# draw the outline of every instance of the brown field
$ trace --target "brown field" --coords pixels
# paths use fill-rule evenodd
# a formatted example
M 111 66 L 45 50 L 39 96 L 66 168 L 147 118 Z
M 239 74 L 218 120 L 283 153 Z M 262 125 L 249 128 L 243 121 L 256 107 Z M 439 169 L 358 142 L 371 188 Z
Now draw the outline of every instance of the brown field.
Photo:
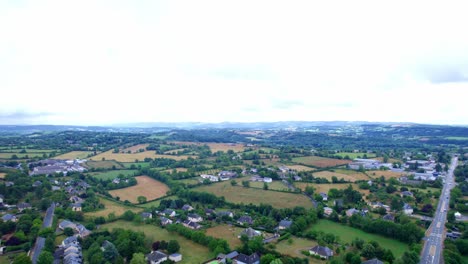
M 319 177 L 329 179 L 327 180 L 332 181 L 332 177 L 335 176 L 339 179 L 343 178 L 343 179 L 347 181 L 354 182 L 358 180 L 369 180 L 370 178 L 366 175 L 360 172 L 346 171 L 337 170 L 336 172 L 328 171 L 321 171 L 313 174 L 314 177 Z M 347 173 L 350 172 L 352 173 Z
M 176 170 L 175 168 L 176 172 L 187 172 L 188 169 L 186 168 L 176 168 Z M 164 170 L 164 172 L 172 173 L 173 169 L 166 169 L 168 170 Z
M 245 150 L 245 148 L 244 144 L 230 143 L 208 143 L 192 142 L 174 141 L 173 143 L 177 144 L 178 145 L 208 145 L 213 153 L 220 151 L 227 152 L 228 150 L 232 150 L 235 152 L 241 152 Z
M 0 172 L 0 179 L 4 179 L 6 177 L 6 173 Z
M 126 152 L 131 151 L 131 153 L 135 153 L 139 151 L 141 149 L 145 149 L 145 151 L 147 146 L 148 148 L 149 144 L 139 144 L 137 145 L 120 150 L 124 152 L 124 153 L 128 153 Z
M 189 157 L 196 158 L 196 156 L 180 155 L 182 156 L 168 155 L 163 155 L 155 154 L 155 151 L 147 151 L 134 153 L 130 154 L 124 153 L 113 153 L 113 149 L 109 151 L 105 152 L 97 155 L 90 158 L 90 160 L 101 161 L 103 157 L 106 160 L 114 160 L 120 162 L 135 162 L 135 160 L 143 161 L 146 158 L 153 158 L 151 159 L 160 158 L 165 158 L 177 160 L 181 160 L 186 159 Z
M 137 196 L 145 196 L 147 199 L 149 201 L 165 196 L 169 189 L 168 186 L 161 182 L 155 180 L 147 176 L 139 176 L 134 178 L 137 180 L 137 185 L 121 189 L 109 191 L 110 194 L 114 197 L 120 197 L 120 200 L 123 201 L 127 200 L 133 203 L 137 203 Z
M 91 151 L 73 151 L 66 153 L 52 158 L 55 159 L 69 159 L 67 160 L 74 159 L 84 159 L 88 157 L 88 155 L 94 153 Z
M 238 236 L 244 229 L 244 228 L 237 227 L 233 226 L 229 226 L 225 224 L 223 224 L 213 227 L 212 227 L 206 230 L 206 235 L 212 236 L 216 238 L 225 239 L 229 244 L 231 248 L 232 249 L 237 248 L 237 247 L 242 245 L 242 243 Z
M 317 169 L 301 165 L 288 165 L 287 167 L 294 170 L 299 171 L 297 172 L 304 171 L 313 171 Z
M 273 191 L 268 190 L 268 191 L 255 188 L 247 188 L 240 186 L 232 186 L 230 182 L 222 182 L 195 188 L 191 190 L 208 192 L 220 197 L 224 196 L 227 201 L 235 203 L 254 204 L 258 205 L 261 204 L 270 204 L 276 208 L 292 208 L 296 206 L 302 206 L 306 208 L 312 208 L 312 203 L 305 195 Z
M 404 172 L 395 172 L 387 170 L 388 171 L 378 170 L 375 170 L 371 171 L 366 171 L 367 175 L 368 175 L 373 178 L 379 178 L 383 175 L 386 180 L 392 178 L 398 178 L 407 174 Z
M 110 213 L 114 213 L 117 217 L 122 215 L 125 211 L 130 210 L 134 212 L 135 213 L 141 212 L 143 209 L 130 206 L 123 205 L 119 203 L 101 197 L 100 199 L 99 197 L 100 203 L 104 204 L 105 208 L 101 210 L 95 212 L 91 212 L 85 213 L 85 216 L 94 217 L 98 217 L 102 216 L 107 218 Z
M 346 160 L 342 160 L 336 159 L 326 158 L 315 156 L 307 156 L 303 157 L 299 157 L 293 158 L 293 161 L 302 164 L 317 167 L 323 168 L 349 164 L 352 161 Z
M 125 167 L 115 161 L 109 160 L 105 160 L 107 161 L 88 161 L 87 160 L 86 165 L 88 168 L 103 169 L 113 169 L 114 165 L 116 169 L 122 169 Z

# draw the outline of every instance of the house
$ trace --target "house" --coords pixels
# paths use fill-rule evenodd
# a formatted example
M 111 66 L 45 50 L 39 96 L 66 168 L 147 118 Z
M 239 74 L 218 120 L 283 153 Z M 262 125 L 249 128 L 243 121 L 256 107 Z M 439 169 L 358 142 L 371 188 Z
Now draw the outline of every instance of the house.
M 17 206 L 18 210 L 21 211 L 28 209 L 32 209 L 31 205 L 28 203 L 19 203 Z
M 318 195 L 320 195 L 322 197 L 323 201 L 327 201 L 328 199 L 328 195 L 326 193 L 322 192 Z
M 74 229 L 76 228 L 76 224 L 68 220 L 62 220 L 59 224 L 59 229 L 63 230 L 68 227 Z
M 212 209 L 207 208 L 206 210 L 205 208 L 205 214 L 208 216 L 216 215 L 216 212 Z
M 334 201 L 334 206 L 341 207 L 343 207 L 344 204 L 343 199 L 337 199 L 335 200 Z
M 278 230 L 282 230 L 289 229 L 291 226 L 293 222 L 290 220 L 284 219 L 282 220 L 281 220 L 278 226 Z
M 401 193 L 401 197 L 406 197 L 404 196 L 413 197 L 413 193 L 409 191 L 404 191 L 402 192 Z
M 202 177 L 200 178 L 207 179 L 212 182 L 217 182 L 219 181 L 219 177 L 213 175 L 203 174 L 199 176 Z
M 217 216 L 223 217 L 226 216 L 231 218 L 235 215 L 230 211 L 221 211 L 217 213 Z
M 78 240 L 76 236 L 72 236 L 65 238 L 62 242 L 62 246 L 66 247 L 66 246 L 70 245 L 79 244 Z
M 82 210 L 82 204 L 80 203 L 73 203 L 75 204 L 71 204 L 70 206 L 72 209 L 72 211 L 79 212 L 83 211 Z
M 461 218 L 461 216 L 462 216 L 460 212 L 455 212 L 454 214 L 455 218 Z
M 162 252 L 158 251 L 152 251 L 151 253 L 146 255 L 146 260 L 151 264 L 158 264 L 167 260 L 168 259 L 166 254 Z
M 219 177 L 228 178 L 228 179 L 237 177 L 237 173 L 236 172 L 228 171 L 222 171 L 218 173 L 218 175 Z
M 250 179 L 250 181 L 255 182 L 261 182 L 263 181 L 263 177 L 256 175 L 252 176 Z
M 35 181 L 32 185 L 32 187 L 40 187 L 42 184 L 42 182 L 40 181 Z
M 165 226 L 173 223 L 173 222 L 172 220 L 162 216 L 161 218 L 160 216 L 161 225 Z
M 238 255 L 236 259 L 237 260 L 237 264 L 259 264 L 260 262 L 260 257 L 257 253 L 253 253 L 253 254 L 249 256 L 241 253 L 241 254 Z
M 85 226 L 81 224 L 77 224 L 75 229 L 76 229 L 77 233 L 78 232 L 77 236 L 84 238 L 90 235 L 91 233 L 92 232 L 88 230 Z
M 403 212 L 407 215 L 411 215 L 413 213 L 413 209 L 409 204 L 405 203 L 403 207 Z
M 395 220 L 395 216 L 391 214 L 387 214 L 381 218 L 384 220 L 394 222 Z
M 200 215 L 193 213 L 192 214 L 188 214 L 188 220 L 192 222 L 196 222 L 197 223 L 203 221 L 203 219 Z
M 362 262 L 362 264 L 383 264 L 385 263 L 381 261 L 376 258 Z
M 263 182 L 267 183 L 271 183 L 272 182 L 272 178 L 268 177 L 264 177 L 263 180 Z
M 202 226 L 196 222 L 193 222 L 189 220 L 186 220 L 181 223 L 186 227 L 191 229 L 196 230 L 200 229 Z
M 360 211 L 354 208 L 350 208 L 352 209 L 348 209 L 346 212 L 346 216 L 350 217 L 355 214 L 360 213 Z
M 152 213 L 148 212 L 143 212 L 140 214 L 143 220 L 150 219 L 152 219 L 153 216 Z
M 248 225 L 252 225 L 253 223 L 253 221 L 251 217 L 249 216 L 241 216 L 237 221 L 240 225 L 244 225 L 244 224 Z
M 103 251 L 104 252 L 107 247 L 115 247 L 115 245 L 111 242 L 107 240 L 106 240 L 102 243 L 101 247 L 101 251 Z
M 182 261 L 182 254 L 178 253 L 173 253 L 175 254 L 171 254 L 169 257 L 169 261 L 170 260 L 174 262 L 178 262 Z
M 0 194 L 0 203 L 3 203 L 4 199 L 4 196 Z
M 164 216 L 174 217 L 176 214 L 176 212 L 174 210 L 170 209 L 166 209 L 162 212 Z
M 13 222 L 17 222 L 18 220 L 16 216 L 11 214 L 6 214 L 0 218 L 4 221 L 2 222 L 6 222 L 10 221 Z
M 262 234 L 261 232 L 253 229 L 253 228 L 250 227 L 242 231 L 238 237 L 239 238 L 240 238 L 244 235 L 248 237 L 248 239 L 251 239 L 258 236 L 261 236 Z
M 328 216 L 329 216 L 333 213 L 333 209 L 329 207 L 325 207 L 323 208 L 324 210 L 324 214 Z
M 10 187 L 14 185 L 14 182 L 10 181 L 6 181 L 8 182 L 5 182 L 5 186 L 8 187 Z
M 293 176 L 293 180 L 296 181 L 302 181 L 302 178 L 299 176 Z
M 308 250 L 311 255 L 317 255 L 324 259 L 328 259 L 332 257 L 333 255 L 333 251 L 329 248 L 324 246 L 320 246 L 318 245 Z
M 221 253 L 217 255 L 216 259 L 218 262 L 219 263 L 224 263 L 228 262 L 225 260 L 231 260 L 231 261 L 235 259 L 239 256 L 239 253 L 237 251 L 233 251 L 227 254 L 223 254 Z M 213 262 L 209 262 L 207 263 L 211 263 Z
M 188 204 L 185 204 L 181 209 L 184 211 L 192 211 L 194 208 Z

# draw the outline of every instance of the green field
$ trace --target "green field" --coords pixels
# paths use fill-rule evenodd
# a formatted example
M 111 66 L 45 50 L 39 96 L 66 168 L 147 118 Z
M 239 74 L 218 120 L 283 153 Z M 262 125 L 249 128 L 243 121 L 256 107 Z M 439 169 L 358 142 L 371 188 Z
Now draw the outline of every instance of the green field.
M 306 196 L 299 194 L 281 192 L 251 188 L 247 188 L 240 186 L 232 186 L 230 182 L 222 182 L 194 188 L 192 190 L 212 193 L 217 196 L 224 196 L 227 201 L 235 203 L 254 204 L 258 205 L 261 204 L 269 204 L 276 208 L 292 208 L 296 206 L 301 206 L 307 208 L 312 208 L 312 203 Z
M 322 231 L 326 233 L 331 233 L 340 237 L 340 241 L 346 243 L 351 243 L 353 239 L 357 237 L 362 239 L 366 241 L 377 241 L 383 248 L 391 250 L 396 258 L 398 258 L 408 249 L 408 245 L 399 241 L 384 237 L 379 235 L 367 233 L 361 230 L 347 226 L 327 220 L 321 220 L 315 224 L 308 230 Z
M 20 159 L 26 158 L 26 156 L 29 158 L 43 157 L 43 154 L 45 153 L 17 153 L 12 152 L 8 153 L 0 153 L 0 159 L 12 159 L 12 156 L 15 155 Z
M 302 157 L 296 157 L 292 159 L 292 161 L 301 164 L 308 166 L 311 166 L 320 168 L 333 167 L 348 164 L 352 162 L 348 160 L 343 160 L 337 159 L 327 158 L 316 156 L 306 156 Z
M 177 240 L 180 245 L 180 252 L 183 256 L 183 260 L 178 263 L 202 263 L 214 257 L 209 251 L 209 249 L 201 245 L 195 243 L 177 234 L 170 233 L 166 230 L 161 228 L 154 225 L 144 225 L 137 223 L 122 221 L 120 220 L 115 222 L 101 225 L 101 229 L 106 229 L 111 230 L 117 228 L 122 228 L 144 233 L 146 237 L 147 247 L 151 249 L 151 244 L 155 241 L 159 241 L 163 240 L 167 241 L 172 240 Z
M 287 187 L 279 181 L 274 181 L 270 183 L 267 183 L 269 191 L 270 190 L 275 190 L 284 191 L 288 191 L 288 187 Z M 264 183 L 265 182 L 250 182 L 250 187 L 263 189 Z M 238 181 L 238 185 L 241 185 L 241 181 L 239 179 Z
M 123 166 L 128 169 L 133 165 L 134 165 L 138 168 L 140 165 L 143 168 L 149 167 L 150 166 L 150 162 L 137 162 L 139 163 L 131 162 L 129 163 L 125 162 L 127 163 L 122 163 Z
M 94 173 L 90 173 L 90 176 L 100 179 L 107 180 L 111 180 L 116 178 L 121 175 L 124 176 L 134 176 L 134 173 L 138 171 L 136 170 L 113 170 L 111 171 Z
M 341 153 L 336 153 L 332 155 L 343 157 L 341 158 L 345 158 L 345 156 L 348 156 L 350 159 L 363 158 L 365 154 L 368 157 L 366 158 L 371 158 L 376 157 L 376 154 L 374 153 L 356 152 L 358 153 L 350 152 L 339 152 Z
M 115 161 L 111 160 L 107 160 L 103 161 L 87 161 L 85 165 L 91 169 L 93 168 L 96 169 L 123 169 L 124 167 L 119 163 Z
M 168 196 L 160 199 L 143 204 L 136 205 L 139 207 L 145 208 L 158 207 L 160 205 L 160 201 L 165 199 L 169 199 L 174 200 L 178 199 L 178 197 L 174 195 L 170 196 Z
M 311 248 L 317 245 L 317 241 L 309 240 L 292 236 L 292 243 L 290 243 L 286 240 L 281 241 L 276 244 L 276 250 L 282 254 L 287 255 L 294 257 L 305 258 L 306 256 L 301 253 L 301 251 L 310 249 Z M 309 263 L 326 263 L 326 261 L 313 258 L 309 257 Z

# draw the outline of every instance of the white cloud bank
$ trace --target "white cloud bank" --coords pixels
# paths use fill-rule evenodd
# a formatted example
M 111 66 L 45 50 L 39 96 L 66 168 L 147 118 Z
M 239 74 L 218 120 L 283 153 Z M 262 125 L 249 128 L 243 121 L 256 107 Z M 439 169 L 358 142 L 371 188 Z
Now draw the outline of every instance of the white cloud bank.
M 81 1 L 5 1 L 0 3 L 0 123 L 29 123 L 102 125 L 127 122 L 230 121 L 332 120 L 403 121 L 427 123 L 468 124 L 466 100 L 468 93 L 468 64 L 467 3 L 446 1 L 433 4 L 423 1 L 394 1 L 384 4 L 372 1 Z

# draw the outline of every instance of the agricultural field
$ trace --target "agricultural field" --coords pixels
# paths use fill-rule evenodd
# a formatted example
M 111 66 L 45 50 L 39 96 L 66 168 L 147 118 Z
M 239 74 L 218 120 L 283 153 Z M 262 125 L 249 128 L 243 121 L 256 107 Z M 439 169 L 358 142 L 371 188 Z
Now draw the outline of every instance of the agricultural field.
M 113 171 L 101 172 L 95 172 L 88 174 L 93 177 L 104 180 L 111 180 L 116 178 L 121 175 L 124 176 L 133 176 L 136 171 L 137 173 L 137 170 L 111 170 Z
M 368 159 L 376 157 L 376 154 L 374 153 L 356 152 L 341 152 L 333 154 L 335 156 L 341 156 L 339 157 L 344 158 L 347 156 L 349 157 L 349 159 L 363 158 L 365 154 L 366 155 Z
M 304 171 L 313 171 L 317 169 L 301 165 L 287 165 L 287 167 L 293 170 L 295 170 L 299 172 Z
M 370 171 L 366 171 L 366 174 L 373 178 L 380 178 L 382 175 L 387 180 L 391 178 L 398 178 L 407 174 L 404 172 L 395 172 L 388 170 L 372 170 Z
M 212 236 L 216 238 L 225 239 L 229 244 L 232 250 L 242 245 L 242 241 L 237 236 L 245 229 L 240 227 L 230 226 L 226 224 L 224 224 L 213 227 L 207 229 L 206 232 L 207 235 Z
M 137 203 L 137 197 L 142 196 L 146 197 L 148 201 L 154 200 L 161 197 L 165 196 L 168 191 L 169 191 L 169 187 L 163 183 L 153 179 L 147 176 L 139 176 L 134 178 L 137 180 L 137 185 L 121 189 L 109 191 L 110 194 L 114 197 L 120 197 L 120 200 L 123 201 L 127 200 L 133 203 Z
M 137 145 L 123 149 L 119 150 L 125 153 L 129 152 L 130 151 L 132 153 L 137 153 L 140 149 L 144 149 L 146 152 L 146 148 L 147 146 L 148 148 L 149 144 L 139 144 Z
M 306 208 L 312 208 L 312 203 L 306 196 L 299 194 L 278 192 L 269 190 L 267 191 L 254 188 L 247 188 L 240 186 L 232 186 L 230 182 L 222 182 L 218 183 L 194 188 L 195 191 L 202 191 L 212 193 L 217 196 L 224 196 L 228 202 L 248 204 L 252 203 L 257 205 L 262 204 L 270 204 L 276 208 L 291 208 L 297 206 L 302 206 Z
M 187 172 L 188 169 L 186 168 L 175 168 L 176 173 L 177 172 Z M 175 170 L 174 169 L 168 169 L 166 170 L 163 171 L 165 172 L 171 173 Z
M 94 153 L 91 151 L 73 151 L 66 153 L 52 158 L 55 159 L 65 159 L 69 160 L 76 159 L 84 159 L 88 157 L 88 155 Z
M 180 252 L 183 256 L 181 263 L 203 263 L 208 260 L 214 257 L 207 247 L 197 244 L 177 234 L 171 233 L 166 230 L 161 228 L 154 225 L 144 225 L 136 223 L 123 221 L 120 220 L 115 222 L 101 225 L 101 229 L 113 230 L 112 229 L 125 227 L 127 229 L 138 232 L 142 232 L 146 235 L 147 248 L 151 248 L 151 244 L 155 241 L 159 241 L 163 240 L 167 241 L 172 240 L 177 240 L 180 245 Z
M 178 182 L 186 184 L 197 184 L 201 181 L 199 180 L 204 180 L 200 177 L 194 177 L 196 178 L 191 178 L 179 180 L 176 181 Z
M 270 183 L 267 183 L 269 191 L 270 190 L 275 190 L 284 191 L 288 191 L 288 187 L 284 185 L 281 181 L 274 181 Z M 263 188 L 264 184 L 264 182 L 249 182 L 250 186 L 250 187 L 257 188 Z M 242 185 L 241 182 L 242 181 L 237 181 L 238 183 L 238 185 Z
M 114 160 L 120 162 L 135 162 L 136 160 L 141 161 L 142 161 L 146 158 L 150 158 L 154 159 L 159 158 L 165 158 L 177 160 L 181 160 L 189 158 L 189 157 L 196 158 L 196 156 L 180 155 L 181 156 L 169 155 L 164 155 L 156 154 L 155 151 L 147 151 L 134 153 L 130 154 L 126 153 L 113 153 L 113 149 L 109 151 L 105 152 L 97 155 L 90 158 L 90 160 L 99 161 L 103 159 L 108 160 Z
M 3 153 L 4 152 L 0 153 L 0 159 L 12 159 L 14 154 L 19 159 L 32 158 L 38 158 L 36 157 L 42 158 L 44 153 L 25 153 L 11 152 Z
M 308 186 L 312 186 L 316 189 L 314 193 L 319 193 L 321 192 L 328 193 L 329 190 L 333 188 L 340 190 L 345 189 L 351 184 L 349 183 L 326 184 L 319 184 L 311 183 L 299 182 L 295 182 L 294 185 L 298 188 L 304 191 L 307 185 Z M 354 190 L 358 190 L 360 192 L 364 195 L 368 195 L 369 194 L 369 190 L 363 190 L 359 189 L 358 185 L 353 183 L 350 185 L 352 186 Z
M 86 166 L 90 169 L 123 169 L 124 167 L 119 163 L 115 161 L 110 160 L 107 160 L 103 161 L 88 161 L 86 162 Z
M 140 165 L 142 167 L 140 168 L 145 168 L 150 166 L 150 162 L 126 162 L 121 164 L 127 169 L 131 168 L 132 165 L 135 165 L 137 169 Z
M 4 179 L 5 178 L 7 173 L 1 172 L 0 173 L 0 179 Z
M 398 258 L 408 249 L 408 245 L 402 242 L 379 235 L 367 233 L 361 230 L 337 223 L 324 219 L 313 225 L 309 230 L 313 230 L 322 231 L 326 233 L 331 233 L 339 236 L 342 243 L 351 243 L 354 238 L 360 238 L 366 241 L 377 241 L 383 248 L 391 250 L 396 258 Z
M 357 172 L 358 171 L 338 170 L 333 171 L 335 172 L 329 171 L 322 171 L 314 173 L 313 174 L 314 177 L 319 177 L 329 179 L 327 180 L 332 181 L 332 177 L 335 176 L 339 179 L 343 178 L 343 179 L 347 181 L 354 182 L 360 180 L 371 180 L 368 176 L 363 173 Z
M 170 196 L 168 196 L 162 199 L 160 199 L 143 204 L 139 204 L 138 207 L 146 208 L 157 207 L 160 205 L 161 200 L 168 199 L 174 200 L 178 199 L 178 197 L 174 195 Z
M 89 212 L 85 213 L 86 218 L 87 217 L 99 217 L 101 216 L 107 218 L 110 213 L 114 213 L 117 217 L 122 215 L 125 211 L 129 210 L 134 212 L 135 213 L 141 212 L 142 210 L 141 208 L 137 208 L 133 206 L 129 206 L 118 203 L 102 197 L 99 198 L 100 202 L 100 203 L 104 204 L 105 208 L 101 210 L 94 212 Z
M 402 162 L 403 161 L 393 158 L 389 158 L 387 162 L 390 163 Z M 371 159 L 377 160 L 381 162 L 383 162 L 384 158 L 382 157 L 375 157 Z
M 291 239 L 292 243 L 291 243 L 287 240 L 289 239 L 281 241 L 276 244 L 276 250 L 282 254 L 288 255 L 294 257 L 304 258 L 307 257 L 300 252 L 306 250 L 308 251 L 311 248 L 317 245 L 317 242 L 312 240 L 305 239 L 292 236 Z M 307 258 L 309 259 L 309 263 L 326 263 L 326 261 L 320 260 L 313 258 Z
M 201 146 L 203 145 L 207 145 L 213 153 L 220 151 L 225 152 L 229 150 L 233 150 L 235 152 L 242 152 L 246 149 L 245 148 L 244 144 L 226 143 L 206 143 L 192 142 L 174 141 L 173 143 L 177 144 L 178 145 L 197 145 Z
M 332 167 L 349 164 L 352 161 L 348 160 L 342 160 L 336 159 L 326 158 L 315 156 L 307 156 L 303 157 L 296 157 L 292 159 L 293 161 L 297 163 L 321 168 Z

